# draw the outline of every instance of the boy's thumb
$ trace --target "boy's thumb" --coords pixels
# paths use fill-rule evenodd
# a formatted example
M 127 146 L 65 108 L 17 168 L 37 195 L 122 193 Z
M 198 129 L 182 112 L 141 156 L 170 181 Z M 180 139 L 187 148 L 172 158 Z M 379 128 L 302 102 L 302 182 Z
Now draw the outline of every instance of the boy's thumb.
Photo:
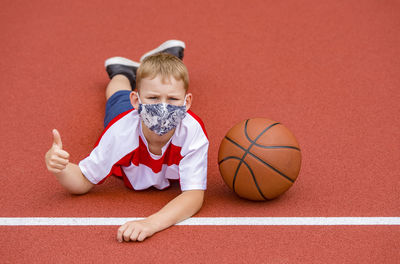
M 53 144 L 56 145 L 62 149 L 62 144 L 61 137 L 58 131 L 56 130 L 58 129 L 53 129 Z

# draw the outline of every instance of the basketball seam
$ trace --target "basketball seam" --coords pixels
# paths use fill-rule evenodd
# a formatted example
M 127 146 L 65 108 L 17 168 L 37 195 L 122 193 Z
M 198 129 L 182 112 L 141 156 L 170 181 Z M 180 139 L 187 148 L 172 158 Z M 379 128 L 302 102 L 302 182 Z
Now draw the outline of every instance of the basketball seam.
M 255 178 L 255 176 L 251 168 L 245 161 L 238 157 L 234 156 L 229 156 L 221 160 L 219 164 L 220 164 L 224 161 L 231 159 L 235 159 L 239 160 L 245 164 L 249 170 L 252 176 L 255 183 L 256 187 L 260 194 L 264 199 L 265 200 L 270 200 L 269 198 L 265 197 L 260 188 Z M 234 191 L 236 192 L 235 189 Z
M 247 132 L 247 125 L 249 120 L 246 120 L 245 127 L 244 129 L 245 135 L 249 142 L 253 143 L 252 144 L 249 148 L 253 146 L 254 144 L 258 144 L 255 142 L 267 131 L 274 126 L 278 125 L 279 124 L 281 123 L 275 123 L 269 126 L 265 129 L 258 135 L 254 141 L 250 138 Z
M 277 169 L 254 154 L 249 151 L 248 153 L 253 157 L 255 158 L 279 174 L 291 182 L 294 183 L 294 180 L 289 177 Z M 238 147 L 245 151 L 246 149 L 240 145 L 238 143 L 227 137 L 224 137 L 228 140 L 234 144 Z M 225 160 L 220 160 L 222 161 L 218 164 L 223 163 L 221 162 Z
M 264 148 L 270 149 L 277 148 L 287 148 L 294 149 L 300 151 L 302 151 L 298 148 L 293 146 L 264 146 L 256 143 L 256 142 L 260 136 L 260 135 L 254 140 L 256 141 L 252 141 L 250 137 L 249 137 L 247 133 L 247 129 L 245 129 L 245 135 L 246 137 L 249 141 L 250 142 L 259 147 Z M 278 122 L 271 125 L 270 126 L 267 130 L 271 128 L 276 125 L 281 124 Z M 247 126 L 247 121 L 246 123 L 246 128 Z M 265 130 L 264 134 L 266 132 Z
M 255 146 L 268 149 L 278 149 L 285 148 L 292 149 L 296 150 L 301 151 L 299 148 L 291 146 L 265 146 L 257 144 L 255 144 Z
M 234 175 L 233 180 L 232 187 L 235 192 L 235 185 L 237 174 L 244 159 L 247 154 L 250 153 L 250 150 L 256 141 L 266 132 L 272 127 L 280 123 L 275 123 L 271 125 L 266 128 L 258 135 L 254 141 L 253 141 L 248 137 L 247 132 L 247 125 L 249 121 L 249 119 L 248 118 L 245 122 L 245 124 L 244 131 L 246 136 L 251 143 L 251 144 L 248 148 L 243 155 L 239 164 L 238 165 Z M 260 195 L 264 197 L 264 196 L 258 185 L 257 181 L 255 177 L 253 177 L 254 182 L 258 189 L 260 193 Z

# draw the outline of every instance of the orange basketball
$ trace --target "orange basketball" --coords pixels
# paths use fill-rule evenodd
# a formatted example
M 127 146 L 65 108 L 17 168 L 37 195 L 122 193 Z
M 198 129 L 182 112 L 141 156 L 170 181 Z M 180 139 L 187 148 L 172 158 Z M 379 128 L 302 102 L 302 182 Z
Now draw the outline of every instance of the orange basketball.
M 296 180 L 300 170 L 301 164 L 301 153 L 299 145 L 293 134 L 284 126 L 278 122 L 262 118 L 254 118 L 240 122 L 230 129 L 222 141 L 219 149 L 218 158 L 219 170 L 225 182 L 238 196 L 251 200 L 270 200 L 282 194 L 290 188 Z

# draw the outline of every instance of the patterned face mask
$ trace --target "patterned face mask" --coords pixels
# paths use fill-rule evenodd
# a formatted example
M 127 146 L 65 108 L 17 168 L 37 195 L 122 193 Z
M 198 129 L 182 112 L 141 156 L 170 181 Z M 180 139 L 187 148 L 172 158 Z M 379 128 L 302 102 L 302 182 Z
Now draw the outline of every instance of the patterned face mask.
M 182 120 L 186 115 L 186 96 L 185 98 L 185 102 L 183 106 L 177 106 L 169 104 L 164 103 L 152 104 L 142 104 L 138 93 L 139 107 L 138 112 L 142 120 L 147 127 L 154 132 L 159 135 L 164 135 L 176 127 Z

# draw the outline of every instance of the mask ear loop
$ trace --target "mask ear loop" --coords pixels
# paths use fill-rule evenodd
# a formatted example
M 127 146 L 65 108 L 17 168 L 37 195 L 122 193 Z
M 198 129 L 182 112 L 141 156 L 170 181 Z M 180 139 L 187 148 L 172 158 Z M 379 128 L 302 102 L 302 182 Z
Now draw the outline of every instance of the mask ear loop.
M 139 94 L 140 93 L 136 92 L 138 98 L 139 104 L 142 104 L 140 98 Z
M 184 105 L 182 106 L 186 106 L 186 104 L 187 94 L 186 93 L 184 101 Z

